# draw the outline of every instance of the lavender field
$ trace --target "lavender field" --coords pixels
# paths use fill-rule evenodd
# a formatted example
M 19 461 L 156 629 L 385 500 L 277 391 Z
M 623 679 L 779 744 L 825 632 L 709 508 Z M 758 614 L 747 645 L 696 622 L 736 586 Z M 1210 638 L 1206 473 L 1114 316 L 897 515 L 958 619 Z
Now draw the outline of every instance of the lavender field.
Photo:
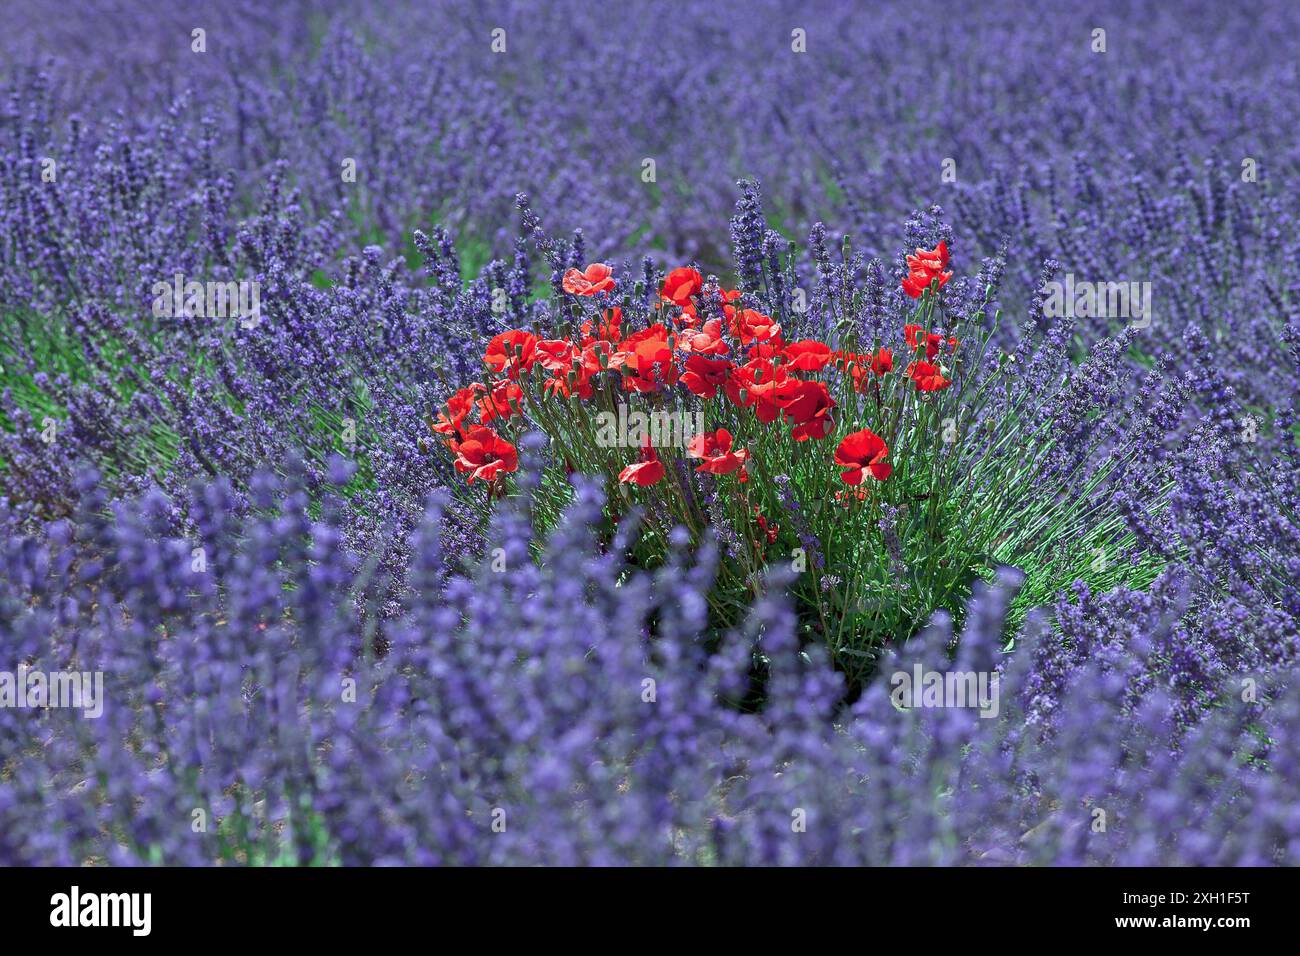
M 78 0 L 0 8 L 0 865 L 1290 865 L 1300 860 L 1300 73 L 1300 5 L 1018 2 L 946 8 L 889 2 L 418 3 Z

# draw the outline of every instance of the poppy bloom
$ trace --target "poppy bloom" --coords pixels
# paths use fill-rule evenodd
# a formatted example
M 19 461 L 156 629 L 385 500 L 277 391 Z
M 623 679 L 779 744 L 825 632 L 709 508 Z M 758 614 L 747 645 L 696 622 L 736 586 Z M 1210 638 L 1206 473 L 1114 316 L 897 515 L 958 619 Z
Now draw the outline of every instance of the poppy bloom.
M 906 257 L 909 273 L 902 283 L 903 290 L 912 298 L 919 298 L 936 280 L 941 288 L 951 277 L 951 271 L 944 271 L 944 267 L 948 264 L 949 258 L 946 242 L 942 241 L 932 250 L 925 250 L 918 248 L 914 254 Z
M 575 345 L 567 339 L 541 340 L 536 345 L 537 359 L 543 367 L 552 372 L 567 370 L 570 366 L 575 352 Z
M 575 393 L 582 399 L 590 399 L 595 392 L 590 381 L 591 375 L 581 371 L 570 370 L 566 372 L 557 372 L 543 383 L 543 389 L 545 393 L 567 399 Z
M 783 353 L 787 360 L 790 368 L 798 371 L 815 372 L 824 368 L 831 360 L 833 356 L 829 347 L 823 343 L 813 340 L 802 340 L 786 346 Z
M 634 483 L 641 486 L 648 486 L 653 485 L 662 479 L 665 473 L 664 466 L 658 458 L 648 437 L 642 443 L 640 462 L 626 466 L 620 473 L 619 478 L 620 483 Z
M 830 396 L 827 386 L 820 381 L 807 381 L 792 378 L 780 384 L 776 392 L 776 400 L 785 418 L 796 426 L 791 433 L 796 441 L 825 438 L 833 425 L 829 414 L 836 404 Z
M 487 389 L 480 383 L 474 383 L 455 392 L 447 401 L 446 412 L 440 412 L 437 421 L 430 422 L 430 427 L 434 433 L 445 435 L 453 435 L 461 431 L 465 419 L 472 410 L 476 397 Z
M 691 330 L 695 330 L 699 324 L 699 317 L 693 302 L 689 302 L 683 306 L 681 311 L 674 321 L 675 325 L 680 329 Z
M 734 315 L 731 321 L 730 331 L 742 344 L 747 346 L 755 342 L 764 342 L 780 338 L 781 326 L 770 317 L 752 309 L 745 309 Z
M 946 267 L 949 261 L 949 254 L 945 241 L 940 241 L 934 250 L 925 250 L 917 248 L 914 255 L 905 257 L 909 268 L 914 271 L 921 269 L 934 273 L 939 273 Z
M 732 450 L 733 437 L 726 429 L 719 429 L 712 433 L 700 433 L 694 436 L 687 445 L 687 457 L 704 460 L 697 470 L 718 475 L 729 474 L 743 467 L 748 457 L 748 451 L 743 449 Z
M 733 366 L 730 361 L 709 359 L 701 355 L 691 355 L 686 360 L 685 371 L 681 377 L 682 384 L 694 394 L 702 398 L 710 399 L 716 396 L 719 389 L 726 385 L 730 377 Z
M 762 359 L 754 359 L 741 366 L 734 367 L 726 388 L 727 397 L 735 404 L 742 407 L 754 407 L 758 420 L 766 425 L 773 422 L 782 414 L 778 401 L 778 388 L 790 378 L 785 366 L 775 366 L 769 361 Z
M 883 481 L 892 474 L 892 465 L 884 461 L 890 451 L 883 440 L 868 429 L 864 429 L 845 436 L 837 448 L 834 458 L 835 463 L 845 469 L 841 474 L 842 481 L 850 485 L 859 485 L 863 481 L 864 473 L 870 474 L 873 478 Z
M 718 297 L 723 315 L 729 329 L 736 316 L 739 307 L 736 303 L 741 299 L 742 293 L 738 290 L 718 290 Z
M 781 355 L 786 345 L 778 334 L 775 338 L 764 341 L 756 341 L 749 348 L 747 354 L 749 359 L 764 359 L 769 360 L 774 359 Z
M 635 392 L 658 392 L 663 384 L 673 385 L 678 379 L 678 371 L 673 359 L 673 351 L 668 338 L 668 332 L 662 324 L 657 324 L 627 337 L 608 361 L 611 368 L 626 368 L 631 373 L 623 378 L 624 387 Z
M 536 353 L 538 338 L 531 333 L 521 330 L 511 330 L 499 334 L 491 339 L 485 351 L 484 362 L 498 372 L 503 372 L 511 378 L 517 378 L 520 371 L 526 372 L 530 370 L 537 358 Z
M 661 288 L 661 295 L 664 300 L 672 302 L 678 306 L 683 307 L 690 304 L 691 298 L 702 290 L 703 281 L 700 273 L 695 269 L 688 267 L 681 267 L 671 271 L 666 277 Z
M 945 376 L 942 366 L 922 361 L 917 361 L 909 364 L 907 374 L 914 382 L 918 391 L 938 391 L 948 388 L 953 382 Z
M 683 350 L 704 355 L 726 355 L 729 350 L 727 343 L 721 339 L 722 324 L 720 319 L 710 319 L 697 331 L 685 331 L 679 337 L 679 348 Z
M 454 465 L 457 470 L 467 474 L 470 485 L 477 478 L 489 481 L 496 479 L 500 474 L 517 471 L 518 457 L 516 448 L 498 435 L 490 428 L 483 426 L 472 426 L 463 440 L 449 440 L 448 447 L 456 457 Z
M 591 263 L 582 271 L 575 268 L 570 269 L 563 275 L 562 284 L 564 291 L 574 295 L 589 296 L 612 290 L 615 284 L 611 274 L 611 268 L 603 263 Z
M 927 327 L 923 325 L 904 325 L 901 332 L 907 340 L 907 347 L 915 352 L 920 344 L 920 335 Z M 930 332 L 926 338 L 926 359 L 933 359 L 939 352 L 939 336 Z

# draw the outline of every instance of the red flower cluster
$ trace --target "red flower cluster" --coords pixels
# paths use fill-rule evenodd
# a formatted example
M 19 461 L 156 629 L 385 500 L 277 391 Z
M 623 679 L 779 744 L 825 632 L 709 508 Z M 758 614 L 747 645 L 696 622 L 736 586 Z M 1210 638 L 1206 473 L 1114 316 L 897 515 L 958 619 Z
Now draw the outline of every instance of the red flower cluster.
M 860 354 L 846 351 L 833 353 L 836 366 L 844 371 L 852 380 L 856 391 L 863 392 L 874 377 L 880 377 L 893 370 L 893 354 L 891 350 L 882 346 L 875 354 L 869 353 Z
M 601 381 L 614 382 L 629 394 L 654 395 L 679 386 L 706 402 L 723 396 L 733 406 L 752 410 L 758 422 L 789 427 L 794 442 L 823 441 L 835 431 L 836 402 L 827 383 L 816 377 L 831 369 L 844 376 L 856 391 L 874 390 L 879 398 L 881 380 L 894 372 L 894 351 L 887 346 L 866 353 L 838 350 L 812 338 L 786 343 L 778 321 L 744 305 L 740 291 L 705 289 L 702 275 L 692 267 L 672 269 L 660 287 L 661 320 L 625 335 L 620 308 L 612 307 L 584 321 L 574 338 L 546 339 L 520 329 L 500 333 L 489 342 L 483 356 L 492 380 L 472 383 L 453 394 L 430 426 L 454 454 L 456 468 L 474 479 L 490 481 L 517 469 L 517 451 L 488 425 L 511 420 L 529 399 L 529 384 L 539 385 L 541 394 L 567 399 L 591 400 Z M 957 350 L 958 340 L 909 323 L 903 333 L 913 357 L 906 367 L 906 375 L 920 393 L 942 390 L 952 385 L 950 374 L 939 362 L 941 352 Z M 893 474 L 886 442 L 867 428 L 844 437 L 833 456 L 845 484 L 860 486 L 867 476 L 882 482 Z M 698 462 L 696 471 L 748 481 L 751 456 L 725 428 L 693 436 L 685 455 Z M 907 259 L 910 271 L 903 288 L 915 297 L 948 281 L 948 251 L 942 242 L 932 251 L 919 250 Z M 574 296 L 596 296 L 617 287 L 609 266 L 594 262 L 584 270 L 571 269 L 563 276 L 563 289 Z M 666 468 L 647 437 L 636 460 L 620 470 L 619 481 L 647 487 L 664 479 Z
M 909 364 L 907 373 L 919 391 L 936 391 L 945 389 L 952 384 L 951 379 L 947 378 L 942 366 L 923 361 L 917 361 Z

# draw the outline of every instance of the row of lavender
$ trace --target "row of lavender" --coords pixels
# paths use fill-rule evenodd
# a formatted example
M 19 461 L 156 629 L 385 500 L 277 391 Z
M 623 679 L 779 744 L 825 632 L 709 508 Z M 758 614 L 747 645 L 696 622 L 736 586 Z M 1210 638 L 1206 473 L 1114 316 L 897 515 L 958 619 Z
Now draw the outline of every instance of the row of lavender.
M 0 665 L 104 670 L 111 705 L 102 719 L 0 708 L 0 850 L 14 861 L 275 859 L 369 861 L 1294 861 L 1297 705 L 1286 689 L 1300 630 L 1300 468 L 1293 434 L 1298 375 L 1296 149 L 1279 117 L 1296 113 L 1288 9 L 1263 9 L 1260 23 L 1221 20 L 1210 6 L 1195 27 L 1153 6 L 1093 17 L 976 12 L 920 30 L 905 7 L 866 15 L 847 3 L 810 11 L 648 7 L 584 30 L 585 16 L 510 4 L 378 13 L 350 4 L 179 6 L 147 18 L 131 4 L 3 31 L 21 63 L 53 50 L 55 64 L 17 72 L 0 124 L 0 425 L 5 531 Z M 1146 549 L 1169 559 L 1150 594 L 1069 592 L 1029 625 L 1005 667 L 1000 715 L 894 710 L 882 685 L 836 712 L 838 677 L 794 651 L 794 624 L 775 597 L 715 660 L 698 657 L 705 573 L 680 568 L 630 579 L 589 537 L 590 495 L 550 539 L 545 574 L 526 561 L 527 521 L 508 517 L 486 534 L 457 512 L 427 513 L 429 491 L 458 483 L 444 458 L 422 447 L 422 418 L 476 371 L 486 337 L 542 318 L 564 268 L 603 257 L 653 290 L 664 267 L 689 259 L 744 279 L 786 250 L 785 234 L 814 236 L 789 283 L 809 291 L 809 323 L 831 331 L 837 298 L 861 304 L 850 319 L 867 327 L 901 311 L 895 248 L 936 239 L 907 214 L 937 197 L 955 219 L 950 245 L 999 287 L 1001 347 L 1034 360 L 1020 392 L 1058 389 L 1072 419 L 1141 435 L 1149 459 L 1113 497 Z M 1150 322 L 1116 343 L 1117 316 L 1052 315 L 1037 287 L 1063 277 L 1152 283 Z M 157 282 L 257 282 L 258 321 L 155 308 Z M 993 666 L 1010 580 L 972 606 L 958 652 L 971 667 Z M 721 704 L 758 636 L 775 676 L 761 717 Z M 509 573 L 445 568 L 442 556 L 480 549 L 507 543 Z M 743 191 L 729 251 L 725 225 L 740 173 L 763 176 L 769 206 Z M 909 655 L 937 667 L 946 637 L 942 618 Z M 515 200 L 527 190 L 550 231 Z M 638 637 L 656 619 L 653 653 Z

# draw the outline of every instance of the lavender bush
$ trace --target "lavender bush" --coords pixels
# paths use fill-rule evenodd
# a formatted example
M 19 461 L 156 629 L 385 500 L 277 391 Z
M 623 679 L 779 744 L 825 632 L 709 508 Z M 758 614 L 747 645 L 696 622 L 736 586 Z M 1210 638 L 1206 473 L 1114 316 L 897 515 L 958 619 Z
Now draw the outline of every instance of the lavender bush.
M 1279 2 L 1231 12 L 1207 1 L 1177 12 L 1146 1 L 1081 12 L 1007 7 L 926 18 L 907 5 L 653 3 L 595 23 L 580 5 L 340 3 L 67 3 L 56 18 L 16 5 L 0 13 L 7 90 L 0 113 L 0 670 L 103 672 L 104 713 L 0 705 L 0 863 L 1295 863 L 1300 629 L 1300 336 L 1294 70 L 1300 12 Z M 725 501 L 700 501 L 716 535 L 690 535 L 607 499 L 607 475 L 565 476 L 545 443 L 523 438 L 510 497 L 480 510 L 425 423 L 481 369 L 486 343 L 506 329 L 546 329 L 574 310 L 564 273 L 609 262 L 629 330 L 645 327 L 668 269 L 689 264 L 802 337 L 875 344 L 908 312 L 903 255 L 944 241 L 959 262 L 944 305 L 987 344 L 970 368 L 972 395 L 971 461 L 1027 461 L 980 559 L 984 581 L 920 610 L 852 683 L 801 619 L 808 584 L 774 560 L 732 620 L 708 612 L 729 548 Z M 891 677 L 921 671 L 998 674 L 998 709 L 897 707 Z M 791 477 L 764 490 L 785 538 L 832 562 L 854 543 L 813 535 L 808 490 Z M 176 278 L 259 292 L 255 316 L 163 294 Z M 1063 307 L 1079 283 L 1137 285 L 1131 310 Z M 888 565 L 911 553 L 892 510 L 876 523 Z M 1106 540 L 1102 564 L 1071 545 Z

